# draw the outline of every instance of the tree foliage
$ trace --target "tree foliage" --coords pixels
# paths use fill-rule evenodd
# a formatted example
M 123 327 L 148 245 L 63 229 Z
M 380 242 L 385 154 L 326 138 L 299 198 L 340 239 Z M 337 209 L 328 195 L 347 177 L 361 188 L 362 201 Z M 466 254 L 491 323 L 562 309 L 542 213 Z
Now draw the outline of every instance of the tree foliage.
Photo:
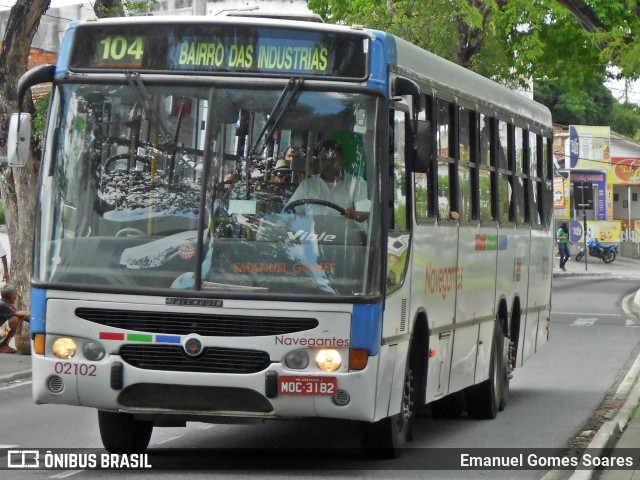
M 434 53 L 487 76 L 506 82 L 520 81 L 530 78 L 548 78 L 565 83 L 572 89 L 580 89 L 594 80 L 603 78 L 609 65 L 618 66 L 625 77 L 636 78 L 640 71 L 640 46 L 635 36 L 640 30 L 640 8 L 637 0 L 580 0 L 404 0 L 355 0 L 349 3 L 338 0 L 308 0 L 308 6 L 330 23 L 359 24 L 396 34 Z
M 640 31 L 640 0 L 356 0 L 349 2 L 338 0 L 308 0 L 308 6 L 330 23 L 357 24 L 395 34 L 436 54 L 497 81 L 526 88 L 533 78 L 535 98 L 551 108 L 555 123 L 568 124 L 611 125 L 613 129 L 630 136 L 640 136 L 640 119 L 637 106 L 617 103 L 603 83 L 612 76 L 610 66 L 618 67 L 621 77 L 635 79 L 640 75 L 640 42 L 636 37 Z

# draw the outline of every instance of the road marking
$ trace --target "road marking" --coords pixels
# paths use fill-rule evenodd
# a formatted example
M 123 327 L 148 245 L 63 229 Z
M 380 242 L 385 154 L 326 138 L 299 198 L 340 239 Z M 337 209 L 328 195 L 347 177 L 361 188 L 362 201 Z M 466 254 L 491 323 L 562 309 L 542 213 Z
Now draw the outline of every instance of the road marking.
M 572 326 L 592 326 L 597 320 L 597 318 L 579 318 L 572 323 Z
M 14 448 L 20 446 L 18 445 L 0 445 L 0 449 L 9 449 Z
M 71 471 L 65 471 L 50 477 L 48 478 L 55 478 L 57 479 L 64 478 L 83 472 L 83 470 L 73 470 Z
M 156 442 L 154 443 L 158 445 L 163 444 L 176 439 L 181 438 L 181 436 L 173 436 Z
M 26 381 L 20 381 L 16 383 L 12 383 L 5 386 L 1 386 L 0 389 L 1 390 L 5 390 L 14 388 L 19 387 L 25 385 L 31 384 L 33 382 L 30 380 Z
M 634 321 L 630 319 L 627 319 L 625 323 L 625 327 L 638 327 L 639 325 Z

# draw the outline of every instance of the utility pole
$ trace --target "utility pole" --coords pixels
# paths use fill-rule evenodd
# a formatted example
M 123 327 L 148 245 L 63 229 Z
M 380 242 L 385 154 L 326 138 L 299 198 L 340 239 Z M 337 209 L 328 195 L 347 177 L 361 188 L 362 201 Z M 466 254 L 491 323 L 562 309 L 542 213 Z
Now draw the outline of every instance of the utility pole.
M 578 200 L 579 198 L 579 203 L 576 204 L 576 208 L 582 208 L 583 216 L 584 253 L 585 265 L 585 272 L 588 268 L 588 260 L 589 252 L 587 242 L 587 223 L 586 210 L 593 210 L 593 184 L 590 182 L 573 182 L 574 192 L 574 197 Z

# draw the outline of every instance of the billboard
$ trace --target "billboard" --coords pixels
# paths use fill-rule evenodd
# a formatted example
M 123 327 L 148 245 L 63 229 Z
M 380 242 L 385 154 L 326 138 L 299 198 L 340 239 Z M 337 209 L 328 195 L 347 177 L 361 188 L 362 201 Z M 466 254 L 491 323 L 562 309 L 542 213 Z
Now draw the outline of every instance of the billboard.
M 581 126 L 571 125 L 569 128 L 569 156 L 571 169 L 602 170 L 608 168 L 610 161 L 610 127 L 606 126 Z

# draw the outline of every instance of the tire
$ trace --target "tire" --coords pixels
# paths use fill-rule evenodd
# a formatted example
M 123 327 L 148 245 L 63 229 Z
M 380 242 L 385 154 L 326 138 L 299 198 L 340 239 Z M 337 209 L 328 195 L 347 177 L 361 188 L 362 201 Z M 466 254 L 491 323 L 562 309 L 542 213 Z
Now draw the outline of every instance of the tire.
M 584 256 L 584 252 L 583 251 L 579 251 L 576 255 L 575 257 L 575 261 L 581 261 Z
M 108 452 L 115 453 L 142 453 L 147 449 L 153 429 L 153 423 L 149 422 L 136 420 L 132 414 L 104 411 L 98 410 L 98 416 L 99 428 L 101 437 L 104 447 Z
M 512 341 L 501 332 L 500 336 L 503 341 L 503 346 L 502 357 L 503 357 L 501 374 L 503 378 L 499 405 L 498 410 L 503 411 L 507 406 L 509 394 L 511 373 L 513 361 L 512 360 L 512 347 L 511 349 Z
M 481 383 L 468 388 L 465 393 L 467 410 L 470 417 L 478 419 L 492 419 L 496 417 L 500 407 L 501 401 L 505 407 L 506 403 L 505 383 L 508 383 L 508 377 L 506 371 L 504 348 L 505 344 L 504 339 L 504 335 L 497 323 L 495 330 L 491 352 L 490 370 L 490 374 L 489 378 Z
M 408 440 L 413 439 L 413 425 L 416 415 L 416 407 L 417 389 L 415 388 L 414 367 L 412 359 L 413 355 L 410 355 L 407 361 L 400 412 L 399 414 L 386 418 L 374 423 L 364 423 L 361 435 L 361 442 L 366 456 L 372 458 L 399 458 Z
M 603 261 L 604 262 L 608 264 L 612 263 L 615 260 L 616 256 L 616 252 L 612 250 L 610 251 L 605 251 L 601 257 Z

